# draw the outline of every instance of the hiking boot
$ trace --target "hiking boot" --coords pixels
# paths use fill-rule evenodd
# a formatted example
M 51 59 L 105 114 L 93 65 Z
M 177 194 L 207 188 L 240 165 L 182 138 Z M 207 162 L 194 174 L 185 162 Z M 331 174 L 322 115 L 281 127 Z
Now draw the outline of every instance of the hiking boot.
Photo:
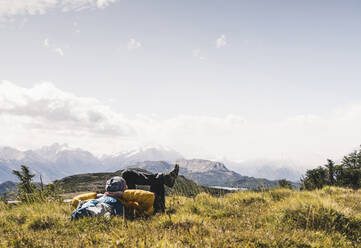
M 165 174 L 164 175 L 164 184 L 169 187 L 173 187 L 174 184 L 179 172 L 179 166 L 180 165 L 176 164 L 173 170 Z

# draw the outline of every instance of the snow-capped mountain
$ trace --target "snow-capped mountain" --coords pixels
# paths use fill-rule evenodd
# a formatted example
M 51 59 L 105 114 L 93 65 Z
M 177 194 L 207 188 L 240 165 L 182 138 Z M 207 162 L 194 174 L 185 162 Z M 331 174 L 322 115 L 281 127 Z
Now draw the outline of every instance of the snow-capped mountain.
M 112 155 L 103 155 L 100 159 L 87 151 L 77 148 L 73 148 L 65 144 L 56 144 L 49 146 L 45 146 L 39 149 L 33 150 L 22 151 L 9 147 L 0 147 L 0 183 L 3 182 L 16 179 L 12 172 L 14 169 L 19 170 L 21 165 L 25 165 L 31 168 L 32 173 L 36 174 L 35 180 L 38 181 L 40 174 L 44 182 L 48 182 L 71 175 L 82 173 L 105 172 L 113 172 L 124 168 L 135 167 L 143 168 L 155 172 L 161 172 L 168 171 L 173 168 L 175 161 L 180 165 L 180 173 L 189 178 L 203 185 L 224 185 L 226 181 L 239 179 L 241 175 L 253 176 L 259 178 L 264 178 L 274 180 L 284 178 L 294 181 L 298 181 L 301 172 L 297 171 L 287 164 L 282 164 L 277 166 L 273 163 L 265 161 L 248 162 L 238 163 L 227 161 L 223 163 L 208 160 L 196 159 L 187 160 L 179 153 L 175 150 L 159 146 L 157 147 L 145 147 L 117 153 Z
M 161 147 L 145 147 L 112 155 L 105 155 L 100 158 L 98 158 L 89 152 L 78 148 L 73 148 L 65 144 L 59 144 L 55 144 L 34 150 L 20 151 L 16 149 L 8 147 L 0 147 L 0 183 L 6 181 L 16 179 L 12 172 L 14 169 L 19 170 L 21 165 L 25 165 L 30 167 L 31 171 L 36 174 L 35 180 L 39 180 L 40 174 L 45 182 L 49 182 L 70 175 L 82 173 L 113 171 L 122 169 L 132 163 L 149 160 L 156 160 L 173 161 L 182 158 L 182 155 L 172 149 Z
M 153 173 L 161 173 L 168 172 L 174 168 L 174 164 L 169 162 L 163 161 L 141 161 L 143 162 L 138 162 L 132 163 L 127 165 L 126 168 L 138 168 L 143 169 L 149 171 Z M 183 171 L 184 172 L 183 168 L 180 168 L 181 173 L 180 174 L 184 175 Z
M 170 162 L 178 160 L 184 158 L 181 154 L 174 150 L 166 147 L 160 146 L 155 147 L 143 147 L 122 152 L 112 155 L 106 155 L 102 157 L 103 167 L 108 171 L 112 171 L 121 169 L 138 162 L 149 161 L 166 161 Z
M 43 147 L 39 149 L 34 151 L 34 153 L 45 159 L 49 161 L 55 161 L 60 155 L 63 151 L 69 151 L 74 150 L 67 144 L 61 144 L 55 143 L 55 144 L 48 146 L 43 146 Z
M 182 168 L 184 168 L 188 171 L 192 173 L 201 172 L 206 172 L 215 170 L 218 171 L 229 172 L 229 171 L 224 164 L 219 162 L 207 160 L 199 159 L 194 159 L 188 160 L 184 159 L 180 159 L 175 162 Z
M 265 179 L 243 176 L 235 172 L 230 170 L 222 163 L 214 161 L 198 159 L 186 160 L 184 158 L 173 163 L 169 163 L 164 161 L 147 161 L 139 162 L 128 165 L 129 168 L 140 168 L 154 173 L 163 172 L 167 172 L 173 169 L 175 163 L 179 164 L 180 168 L 179 174 L 198 183 L 198 184 L 206 186 L 228 186 L 242 188 L 248 188 L 253 189 L 259 187 L 274 187 L 278 186 L 278 182 Z
M 3 158 L 7 160 L 19 160 L 23 159 L 24 155 L 24 153 L 13 148 L 9 147 L 3 147 L 1 148 L 0 149 L 0 158 Z
M 80 148 L 75 149 L 65 145 L 54 144 L 50 146 L 43 147 L 37 150 L 20 151 L 13 148 L 5 147 L 0 148 L 0 182 L 17 179 L 11 174 L 13 169 L 19 170 L 21 165 L 25 165 L 31 168 L 32 173 L 36 175 L 35 180 L 39 180 L 40 174 L 45 182 L 49 182 L 53 180 L 61 178 L 68 175 L 79 173 L 84 173 L 89 171 L 98 172 L 102 170 L 101 165 L 101 161 L 89 152 L 79 149 Z
M 154 173 L 163 172 L 167 172 L 173 169 L 176 162 L 180 168 L 179 174 L 198 183 L 202 185 L 208 185 L 229 186 L 229 183 L 244 178 L 239 174 L 234 172 L 227 169 L 225 165 L 219 162 L 197 159 L 188 160 L 184 159 L 180 159 L 173 163 L 169 163 L 164 161 L 146 161 L 134 163 L 127 166 L 129 168 L 140 168 Z

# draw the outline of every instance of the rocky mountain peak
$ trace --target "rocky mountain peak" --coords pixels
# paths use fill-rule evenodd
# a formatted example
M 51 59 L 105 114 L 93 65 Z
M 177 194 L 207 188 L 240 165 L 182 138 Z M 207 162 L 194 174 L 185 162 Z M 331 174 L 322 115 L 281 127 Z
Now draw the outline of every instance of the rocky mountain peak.
M 24 153 L 16 149 L 9 147 L 1 147 L 0 150 L 0 159 L 7 160 L 19 160 L 23 159 L 24 155 Z
M 106 160 L 121 161 L 126 163 L 130 163 L 146 161 L 174 161 L 178 159 L 182 159 L 183 157 L 181 154 L 174 150 L 169 148 L 158 146 L 154 147 L 142 147 L 118 153 L 118 154 L 108 156 L 104 156 L 102 159 Z
M 214 171 L 214 170 L 227 172 L 229 171 L 224 164 L 219 162 L 207 160 L 197 159 L 193 159 L 189 160 L 181 159 L 182 160 L 177 160 L 176 163 L 178 163 L 180 167 L 186 168 L 189 172 L 203 172 Z

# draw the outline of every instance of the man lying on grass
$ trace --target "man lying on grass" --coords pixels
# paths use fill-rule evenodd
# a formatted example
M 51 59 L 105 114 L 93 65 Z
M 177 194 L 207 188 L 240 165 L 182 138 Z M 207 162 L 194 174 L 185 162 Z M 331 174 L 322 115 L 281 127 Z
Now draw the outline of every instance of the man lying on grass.
M 78 197 L 73 198 L 72 205 L 77 208 L 72 213 L 70 220 L 75 220 L 87 216 L 102 216 L 123 215 L 123 206 L 128 210 L 135 210 L 138 215 L 150 215 L 157 212 L 165 212 L 165 191 L 164 186 L 173 187 L 179 171 L 179 166 L 176 164 L 174 169 L 167 173 L 160 173 L 154 174 L 134 169 L 129 169 L 122 172 L 121 177 L 117 176 L 110 179 L 106 182 L 105 193 L 103 194 L 90 193 L 77 196 Z M 150 185 L 150 191 L 138 190 L 136 189 L 136 185 Z

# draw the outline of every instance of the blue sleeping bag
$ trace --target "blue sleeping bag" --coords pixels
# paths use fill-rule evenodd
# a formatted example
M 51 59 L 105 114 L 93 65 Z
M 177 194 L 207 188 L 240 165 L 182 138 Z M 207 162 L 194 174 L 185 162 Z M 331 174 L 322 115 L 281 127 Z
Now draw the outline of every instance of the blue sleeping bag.
M 80 203 L 76 210 L 73 211 L 70 218 L 71 221 L 87 216 L 103 216 L 107 214 L 112 216 L 117 215 L 122 215 L 123 213 L 123 205 L 116 199 L 112 197 L 108 196 L 102 196 L 101 198 L 88 200 L 83 203 Z

